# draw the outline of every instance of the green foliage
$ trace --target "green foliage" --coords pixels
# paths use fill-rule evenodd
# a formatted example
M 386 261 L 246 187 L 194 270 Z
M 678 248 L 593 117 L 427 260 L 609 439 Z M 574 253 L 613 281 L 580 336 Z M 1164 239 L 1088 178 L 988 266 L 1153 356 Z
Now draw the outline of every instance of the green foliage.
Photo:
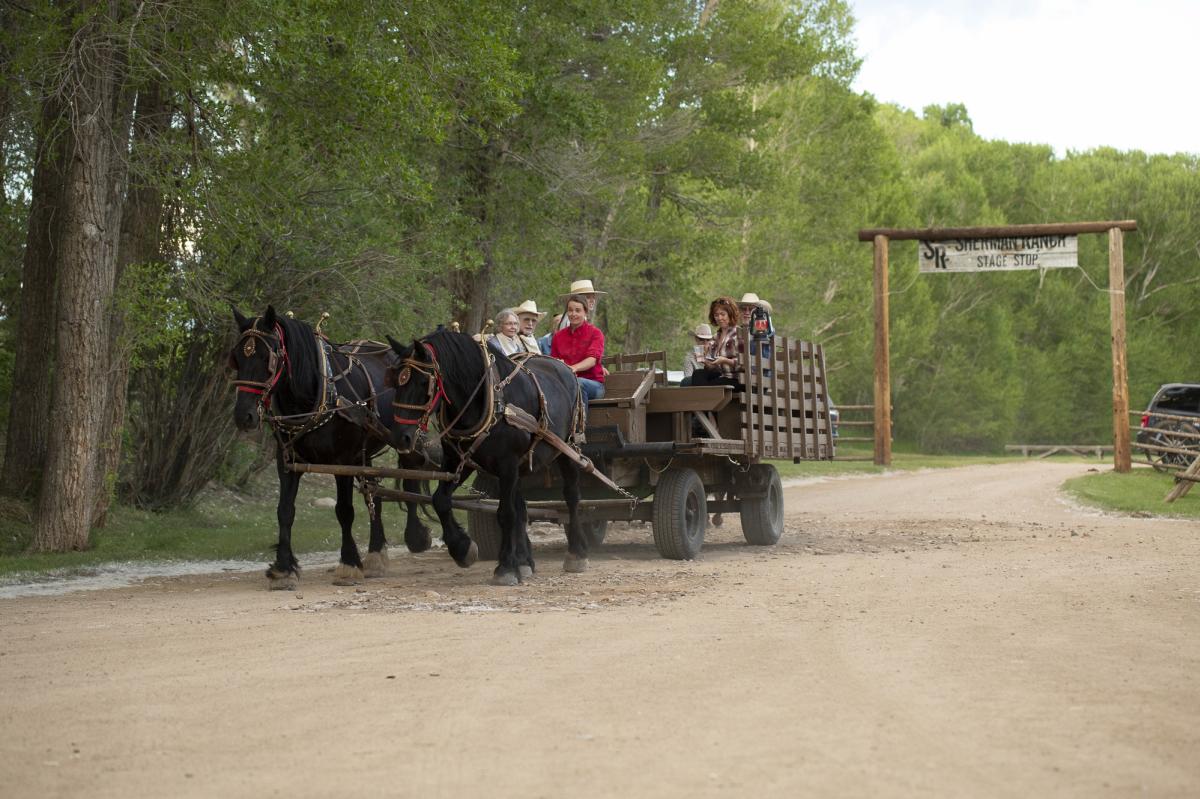
M 183 453 L 198 469 L 188 487 L 145 487 L 163 468 L 125 475 L 124 494 L 148 505 L 176 503 L 213 477 L 238 486 L 264 461 L 255 444 L 234 446 L 219 365 L 232 335 L 228 305 L 256 314 L 269 303 L 309 320 L 330 311 L 333 339 L 418 335 L 451 318 L 481 320 L 528 297 L 553 310 L 569 281 L 587 276 L 609 293 L 598 308 L 610 352 L 663 348 L 677 364 L 712 296 L 753 291 L 773 302 L 777 330 L 824 343 L 833 395 L 844 404 L 872 402 L 871 247 L 856 241 L 859 228 L 975 225 L 1136 218 L 1140 229 L 1125 239 L 1130 390 L 1136 408 L 1159 383 L 1200 374 L 1200 328 L 1189 321 L 1200 300 L 1200 171 L 1196 156 L 1093 151 L 1056 158 L 1048 146 L 982 140 L 962 103 L 931 105 L 918 115 L 850 90 L 859 62 L 845 0 L 721 0 L 471 1 L 282 0 L 169 0 L 117 31 L 129 41 L 128 89 L 162 84 L 171 120 L 131 161 L 133 184 L 162 195 L 159 254 L 128 266 L 117 294 L 131 371 L 127 465 L 158 451 L 164 463 L 201 436 L 169 437 L 184 418 L 228 453 L 223 459 Z M 893 405 L 898 441 L 934 451 L 997 450 L 1004 442 L 1102 442 L 1111 434 L 1106 240 L 1083 236 L 1079 269 L 996 275 L 917 275 L 915 245 L 896 241 L 891 248 Z M 0 395 L 6 396 L 37 128 L 57 54 L 73 30 L 59 3 L 1 4 L 0 57 L 8 89 L 0 98 Z

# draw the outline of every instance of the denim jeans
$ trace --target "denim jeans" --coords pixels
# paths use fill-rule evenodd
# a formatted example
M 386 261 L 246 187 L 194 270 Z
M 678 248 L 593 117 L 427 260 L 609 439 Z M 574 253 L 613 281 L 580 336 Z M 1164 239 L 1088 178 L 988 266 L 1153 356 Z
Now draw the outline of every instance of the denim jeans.
M 584 410 L 586 414 L 589 399 L 598 399 L 604 397 L 604 384 L 598 381 L 592 379 L 579 377 L 578 380 L 580 386 L 584 404 Z

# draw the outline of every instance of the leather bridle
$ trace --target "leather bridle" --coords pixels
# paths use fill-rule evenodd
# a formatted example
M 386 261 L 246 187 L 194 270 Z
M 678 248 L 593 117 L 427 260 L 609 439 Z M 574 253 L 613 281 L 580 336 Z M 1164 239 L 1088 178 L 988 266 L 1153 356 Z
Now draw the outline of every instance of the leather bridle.
M 402 360 L 396 378 L 396 388 L 406 385 L 411 378 L 414 370 L 426 378 L 427 393 L 426 402 L 420 405 L 408 404 L 393 400 L 393 419 L 395 423 L 405 425 L 417 425 L 421 432 L 427 431 L 430 418 L 435 411 L 440 400 L 445 399 L 447 404 L 452 404 L 444 389 L 442 371 L 433 346 L 426 342 L 417 342 L 425 348 L 430 358 L 429 362 L 420 361 L 410 356 Z M 419 418 L 407 418 L 395 413 L 395 409 L 414 410 L 422 412 Z
M 243 332 L 235 347 L 240 346 L 244 356 L 249 357 L 254 355 L 260 343 L 267 349 L 267 361 L 268 377 L 262 381 L 235 379 L 231 381 L 239 392 L 254 394 L 260 397 L 259 401 L 264 409 L 269 409 L 271 394 L 283 373 L 290 365 L 282 330 L 276 323 L 272 332 L 262 331 L 253 326 Z

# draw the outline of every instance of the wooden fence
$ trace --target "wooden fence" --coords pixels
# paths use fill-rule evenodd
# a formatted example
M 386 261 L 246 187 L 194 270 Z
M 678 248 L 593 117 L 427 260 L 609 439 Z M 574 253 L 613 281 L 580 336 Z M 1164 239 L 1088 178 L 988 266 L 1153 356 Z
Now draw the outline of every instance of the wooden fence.
M 1154 461 L 1157 468 L 1168 470 L 1186 470 L 1200 454 L 1200 418 L 1193 416 L 1185 416 L 1143 411 L 1131 411 L 1130 416 L 1136 418 L 1136 422 L 1130 424 L 1134 441 L 1132 449 L 1144 452 Z M 1141 418 L 1148 415 L 1154 418 L 1155 426 L 1141 427 Z M 1143 433 L 1148 434 L 1155 439 L 1154 443 L 1136 440 Z
M 860 454 L 864 451 L 855 445 L 852 450 L 853 454 L 846 454 L 842 446 L 847 444 L 856 445 L 864 443 L 874 444 L 875 440 L 874 430 L 875 424 L 874 404 L 838 405 L 834 404 L 839 415 L 837 440 L 838 450 L 834 459 L 838 461 L 872 461 L 876 459 L 875 454 Z

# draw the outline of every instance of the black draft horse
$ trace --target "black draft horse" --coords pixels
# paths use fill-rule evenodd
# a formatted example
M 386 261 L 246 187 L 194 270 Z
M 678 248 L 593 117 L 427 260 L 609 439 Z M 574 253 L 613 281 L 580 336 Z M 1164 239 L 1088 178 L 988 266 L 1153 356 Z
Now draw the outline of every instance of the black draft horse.
M 278 315 L 270 305 L 262 316 L 247 320 L 235 307 L 233 313 L 240 335 L 229 356 L 229 366 L 236 371 L 235 425 L 244 432 L 256 428 L 261 418 L 274 426 L 278 443 L 276 457 L 280 487 L 277 512 L 279 530 L 275 559 L 266 572 L 270 589 L 294 589 L 300 567 L 290 544 L 300 474 L 286 468 L 284 447 L 290 448 L 290 458 L 306 463 L 364 465 L 388 445 L 392 420 L 392 391 L 385 386 L 386 370 L 394 355 L 382 345 L 330 345 L 308 323 Z M 371 531 L 367 559 L 363 561 L 351 532 L 354 517 L 352 476 L 336 476 L 336 516 L 341 526 L 342 540 L 334 584 L 352 584 L 364 577 L 385 576 L 387 568 L 387 552 L 378 499 L 368 505 Z M 429 529 L 419 521 L 415 505 L 409 502 L 405 541 L 411 551 L 422 552 L 432 544 Z M 424 456 L 420 454 L 407 456 L 402 465 L 416 467 L 424 465 Z M 405 481 L 406 491 L 420 490 L 417 481 Z
M 520 367 L 492 348 L 487 349 L 495 363 L 496 402 L 489 396 L 484 348 L 470 336 L 440 329 L 406 347 L 388 337 L 399 361 L 389 372 L 388 383 L 395 388 L 393 446 L 401 453 L 419 448 L 422 434 L 436 413 L 441 429 L 444 471 L 455 472 L 470 453 L 457 481 L 442 481 L 431 499 L 442 525 L 444 541 L 452 553 L 473 543 L 451 514 L 451 494 L 477 468 L 499 480 L 498 522 L 501 532 L 499 560 L 491 582 L 498 585 L 516 585 L 533 573 L 534 563 L 527 528 L 526 504 L 517 484 L 523 467 L 535 469 L 554 459 L 560 452 L 539 437 L 509 423 L 497 408 L 507 404 L 523 410 L 566 442 L 582 417 L 579 383 L 570 368 L 559 360 L 538 356 L 529 357 Z M 564 563 L 565 572 L 586 571 L 588 550 L 578 517 L 580 468 L 564 456 L 558 460 L 569 517 L 567 528 L 568 550 Z

